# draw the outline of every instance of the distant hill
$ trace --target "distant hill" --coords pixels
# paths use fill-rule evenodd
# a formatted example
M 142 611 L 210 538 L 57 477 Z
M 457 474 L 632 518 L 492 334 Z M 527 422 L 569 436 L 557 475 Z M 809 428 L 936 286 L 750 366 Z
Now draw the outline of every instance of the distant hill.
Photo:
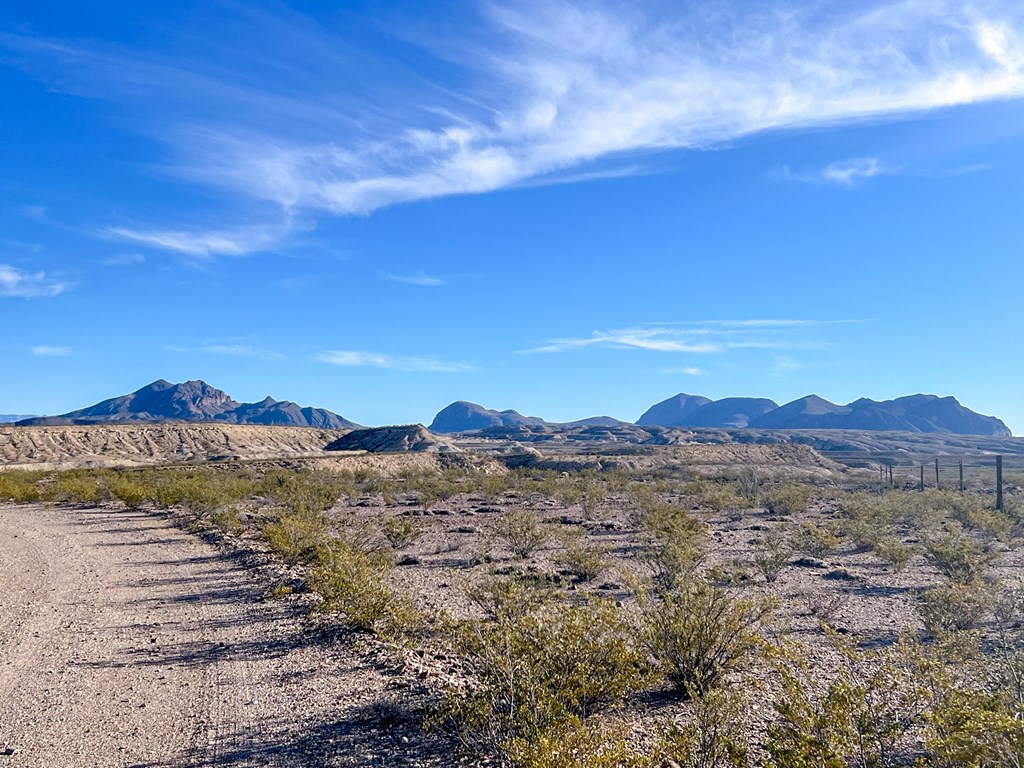
M 688 416 L 698 409 L 713 402 L 711 399 L 702 396 L 680 393 L 651 407 L 635 423 L 640 426 L 684 426 Z
M 730 398 L 714 401 L 698 396 L 681 394 L 650 407 L 636 423 L 641 426 L 772 429 L 777 430 L 803 429 L 891 431 L 1011 437 L 1011 432 L 1000 419 L 979 414 L 963 406 L 953 397 L 917 394 L 886 401 L 878 401 L 862 398 L 846 405 L 839 405 L 812 394 L 780 406 L 770 400 L 754 398 Z
M 438 434 L 444 434 L 480 430 L 498 426 L 534 425 L 543 426 L 546 422 L 541 418 L 524 416 L 514 410 L 497 411 L 485 408 L 478 404 L 465 401 L 456 401 L 443 409 L 437 414 L 429 427 L 429 431 Z
M 32 418 L 36 418 L 36 416 L 32 414 L 0 414 L 0 424 L 8 424 Z
M 17 421 L 17 426 L 52 426 L 139 422 L 205 422 L 212 421 L 228 423 L 313 427 L 327 429 L 350 429 L 360 426 L 328 410 L 302 407 L 288 401 L 276 401 L 269 397 L 258 403 L 238 403 L 225 392 L 198 380 L 176 384 L 160 379 L 132 393 L 109 399 L 88 407 L 57 416 L 29 418 Z

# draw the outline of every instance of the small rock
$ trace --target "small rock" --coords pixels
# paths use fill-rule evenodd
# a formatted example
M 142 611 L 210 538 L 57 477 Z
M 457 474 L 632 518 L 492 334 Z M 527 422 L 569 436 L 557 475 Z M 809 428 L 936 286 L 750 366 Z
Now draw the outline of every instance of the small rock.
M 823 579 L 842 581 L 857 581 L 863 578 L 852 573 L 844 568 L 836 568 L 823 575 Z
M 818 569 L 825 569 L 829 567 L 824 561 L 811 557 L 802 557 L 795 560 L 791 563 L 793 566 Z

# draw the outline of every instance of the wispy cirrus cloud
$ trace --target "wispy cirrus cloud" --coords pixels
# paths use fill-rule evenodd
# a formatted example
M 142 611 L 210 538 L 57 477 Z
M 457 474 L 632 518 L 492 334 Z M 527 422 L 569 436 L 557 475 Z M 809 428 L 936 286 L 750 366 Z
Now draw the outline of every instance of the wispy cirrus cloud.
M 67 357 L 75 354 L 74 349 L 68 346 L 56 346 L 40 345 L 31 348 L 31 354 L 35 356 L 50 357 Z
M 1024 96 L 1024 8 L 1015 0 L 866 0 L 862 3 L 701 2 L 640 8 L 616 3 L 526 0 L 482 4 L 479 21 L 452 38 L 409 35 L 418 56 L 432 56 L 454 78 L 435 83 L 400 62 L 368 56 L 351 37 L 286 8 L 247 10 L 229 23 L 187 30 L 160 49 L 137 50 L 5 34 L 0 43 L 21 55 L 23 65 L 76 94 L 137 104 L 152 134 L 173 150 L 169 174 L 230 191 L 237 199 L 271 203 L 290 214 L 364 215 L 386 206 L 459 194 L 479 194 L 518 185 L 628 173 L 642 166 L 622 160 L 638 153 L 715 148 L 760 132 L 826 125 Z M 268 242 L 227 232 L 112 227 L 113 236 L 194 256 L 233 255 L 268 248 Z M 887 167 L 869 159 L 827 167 L 817 175 L 823 181 L 845 185 L 883 173 Z M 257 62 L 247 54 L 209 43 L 238 32 L 275 54 Z M 345 76 L 361 68 L 370 73 L 364 79 Z
M 804 335 L 810 329 L 822 326 L 866 322 L 861 320 L 752 319 L 748 320 L 710 320 L 681 323 L 654 323 L 606 331 L 596 331 L 587 336 L 552 339 L 539 346 L 521 351 L 521 353 L 554 353 L 590 347 L 704 355 L 723 353 L 732 350 L 801 350 L 820 349 L 828 345 L 827 341 Z
M 57 296 L 70 288 L 71 284 L 65 281 L 51 277 L 45 271 L 30 272 L 10 265 L 0 264 L 0 297 L 29 298 L 47 298 Z
M 316 355 L 317 362 L 346 367 L 372 367 L 410 372 L 467 372 L 475 369 L 472 365 L 461 363 L 443 361 L 433 357 L 417 356 L 398 356 L 375 352 L 344 350 L 327 350 Z
M 442 278 L 426 274 L 424 271 L 407 274 L 383 273 L 382 277 L 388 281 L 423 287 L 437 287 L 442 286 L 446 283 Z
M 280 242 L 284 230 L 271 231 L 261 227 L 250 227 L 233 230 L 210 231 L 192 230 L 155 230 L 120 227 L 109 227 L 100 232 L 105 236 L 163 250 L 170 251 L 192 257 L 205 258 L 216 256 L 239 256 L 271 248 Z
M 704 376 L 709 375 L 707 371 L 701 368 L 692 366 L 686 366 L 688 367 L 676 368 L 665 368 L 661 369 L 661 372 L 667 374 L 679 374 L 689 376 Z
M 770 176 L 782 181 L 796 181 L 811 184 L 831 184 L 846 187 L 853 187 L 860 181 L 886 175 L 894 175 L 900 173 L 900 169 L 883 164 L 878 158 L 854 158 L 831 163 L 824 167 L 813 171 L 794 171 L 787 164 L 774 169 Z

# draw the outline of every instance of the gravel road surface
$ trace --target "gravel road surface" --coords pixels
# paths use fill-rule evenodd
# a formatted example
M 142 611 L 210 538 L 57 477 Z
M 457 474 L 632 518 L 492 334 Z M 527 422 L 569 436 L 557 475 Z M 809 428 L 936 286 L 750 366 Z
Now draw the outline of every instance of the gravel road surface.
M 150 513 L 102 508 L 0 506 L 0 768 L 50 768 L 98 766 L 440 766 L 453 764 L 444 747 L 423 736 L 409 712 L 411 694 L 407 682 L 357 649 L 350 638 L 313 633 L 299 608 L 282 599 L 265 599 L 267 587 L 240 561 Z

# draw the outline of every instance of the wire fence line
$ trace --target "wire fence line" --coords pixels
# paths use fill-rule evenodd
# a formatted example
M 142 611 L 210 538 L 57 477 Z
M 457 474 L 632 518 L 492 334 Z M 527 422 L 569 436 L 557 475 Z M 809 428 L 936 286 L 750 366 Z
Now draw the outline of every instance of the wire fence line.
M 1024 456 L 1020 455 L 980 454 L 875 454 L 849 451 L 828 453 L 829 457 L 846 464 L 878 471 L 880 483 L 885 487 L 907 489 L 914 488 L 923 491 L 927 488 L 962 491 L 979 491 L 994 493 L 998 510 L 1003 508 L 1006 486 L 1024 486 Z

